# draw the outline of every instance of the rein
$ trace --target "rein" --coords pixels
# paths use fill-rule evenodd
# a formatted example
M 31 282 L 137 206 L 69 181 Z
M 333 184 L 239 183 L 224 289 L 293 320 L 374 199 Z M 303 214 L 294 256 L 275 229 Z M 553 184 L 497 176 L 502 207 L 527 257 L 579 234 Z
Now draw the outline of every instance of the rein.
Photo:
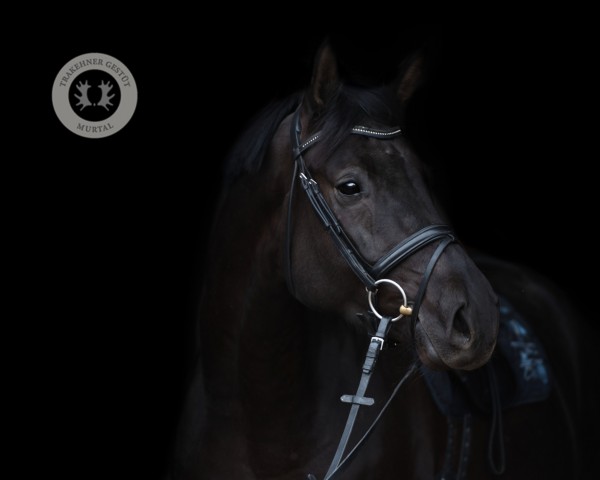
M 330 480 L 342 470 L 355 455 L 359 447 L 364 443 L 403 384 L 418 367 L 412 365 L 393 390 L 377 416 L 365 433 L 348 454 L 344 455 L 360 406 L 372 406 L 376 400 L 365 395 L 376 362 L 392 323 L 407 315 L 417 319 L 429 279 L 439 258 L 447 246 L 456 240 L 453 232 L 448 225 L 430 225 L 414 233 L 401 241 L 372 265 L 365 260 L 352 242 L 327 202 L 307 167 L 303 155 L 311 146 L 323 138 L 320 131 L 301 144 L 302 131 L 300 115 L 302 103 L 294 113 L 291 125 L 291 137 L 294 166 L 289 197 L 286 231 L 284 266 L 289 291 L 293 294 L 295 290 L 291 272 L 292 208 L 296 183 L 300 184 L 310 203 L 314 212 L 330 235 L 340 253 L 355 274 L 366 287 L 370 310 L 379 320 L 376 334 L 371 338 L 362 367 L 362 374 L 355 395 L 342 395 L 341 401 L 352 405 L 335 454 L 323 480 Z M 383 276 L 412 254 L 435 241 L 440 241 L 426 267 L 414 301 L 409 306 L 405 292 L 399 284 Z M 383 283 L 391 284 L 399 290 L 403 300 L 397 317 L 383 316 L 373 307 L 372 298 L 377 292 L 377 286 Z M 385 140 L 401 135 L 401 129 L 376 130 L 362 126 L 355 126 L 350 131 L 354 134 Z M 318 480 L 313 474 L 308 474 L 308 480 Z

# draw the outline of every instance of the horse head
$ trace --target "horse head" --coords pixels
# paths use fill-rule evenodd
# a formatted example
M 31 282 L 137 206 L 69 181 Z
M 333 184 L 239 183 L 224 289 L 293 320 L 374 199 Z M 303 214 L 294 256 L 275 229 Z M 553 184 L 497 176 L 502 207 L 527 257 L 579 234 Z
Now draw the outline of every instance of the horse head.
M 357 313 L 366 311 L 368 298 L 374 300 L 373 310 L 379 315 L 399 317 L 399 305 L 412 307 L 413 311 L 404 309 L 399 322 L 411 322 L 413 328 L 402 330 L 412 333 L 418 354 L 423 363 L 434 368 L 475 369 L 488 361 L 494 348 L 498 329 L 498 300 L 489 283 L 447 226 L 448 222 L 428 187 L 426 169 L 401 131 L 407 103 L 420 82 L 423 58 L 417 54 L 402 65 L 394 81 L 375 86 L 354 85 L 341 78 L 333 48 L 325 43 L 317 55 L 310 86 L 305 92 L 296 112 L 283 122 L 274 137 L 269 156 L 279 158 L 281 175 L 289 175 L 289 166 L 295 163 L 292 185 L 287 194 L 286 243 L 283 270 L 294 296 L 309 308 L 342 315 L 351 322 L 357 322 Z

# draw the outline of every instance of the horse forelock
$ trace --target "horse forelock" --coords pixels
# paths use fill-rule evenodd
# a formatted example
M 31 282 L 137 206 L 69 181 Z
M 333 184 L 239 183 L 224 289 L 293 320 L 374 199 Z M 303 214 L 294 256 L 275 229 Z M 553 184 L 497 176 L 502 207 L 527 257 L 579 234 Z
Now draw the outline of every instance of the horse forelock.
M 342 144 L 351 133 L 352 128 L 359 125 L 375 129 L 387 129 L 394 127 L 402 126 L 404 122 L 404 109 L 392 90 L 387 86 L 367 88 L 346 84 L 342 84 L 336 93 L 329 101 L 322 112 L 314 118 L 309 127 L 310 132 L 319 131 L 324 145 L 322 149 L 323 153 L 322 158 L 326 159 Z
M 327 158 L 345 141 L 354 126 L 360 125 L 372 128 L 385 128 L 401 126 L 404 120 L 404 110 L 393 92 L 386 86 L 367 88 L 342 84 L 335 95 L 329 101 L 322 112 L 315 116 L 304 128 L 305 132 L 313 132 L 320 131 L 323 141 L 323 159 Z M 274 134 L 282 121 L 297 108 L 302 98 L 302 93 L 298 92 L 283 99 L 273 101 L 253 117 L 228 153 L 223 174 L 223 183 L 226 187 L 245 174 L 257 172 L 261 167 Z

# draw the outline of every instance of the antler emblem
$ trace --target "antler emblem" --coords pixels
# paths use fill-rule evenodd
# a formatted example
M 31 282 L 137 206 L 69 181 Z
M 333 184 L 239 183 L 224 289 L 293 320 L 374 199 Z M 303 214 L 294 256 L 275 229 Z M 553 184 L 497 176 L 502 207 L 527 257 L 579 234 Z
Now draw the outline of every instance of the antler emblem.
M 114 94 L 107 95 L 113 87 L 108 80 L 106 84 L 102 80 L 99 86 L 102 92 L 101 100 L 96 104 L 103 107 L 107 110 L 109 110 L 108 106 L 113 106 L 110 100 L 116 95 Z
M 82 111 L 85 107 L 93 105 L 89 100 L 87 91 L 91 87 L 89 86 L 86 79 L 85 83 L 80 82 L 76 87 L 79 91 L 81 95 L 74 94 L 79 101 L 75 106 L 81 106 L 80 111 Z
M 103 107 L 107 110 L 114 105 L 110 102 L 116 94 L 109 94 L 114 85 L 107 81 L 106 84 L 102 80 L 98 86 L 102 93 L 100 101 L 95 104 L 91 103 L 88 96 L 88 91 L 91 87 L 86 80 L 84 84 L 81 80 L 76 86 L 80 94 L 73 94 L 78 100 L 76 106 L 80 106 L 80 112 L 87 106 L 99 106 Z

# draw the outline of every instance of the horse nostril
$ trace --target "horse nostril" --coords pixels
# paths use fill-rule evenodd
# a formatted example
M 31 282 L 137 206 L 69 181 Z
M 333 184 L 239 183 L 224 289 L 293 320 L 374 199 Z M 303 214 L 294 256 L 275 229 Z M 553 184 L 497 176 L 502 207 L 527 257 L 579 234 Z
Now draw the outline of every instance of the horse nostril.
M 457 334 L 464 339 L 464 343 L 468 343 L 471 338 L 472 332 L 471 328 L 469 326 L 465 316 L 465 307 L 461 306 L 456 312 L 453 319 L 452 326 L 453 331 L 451 336 L 456 336 Z

